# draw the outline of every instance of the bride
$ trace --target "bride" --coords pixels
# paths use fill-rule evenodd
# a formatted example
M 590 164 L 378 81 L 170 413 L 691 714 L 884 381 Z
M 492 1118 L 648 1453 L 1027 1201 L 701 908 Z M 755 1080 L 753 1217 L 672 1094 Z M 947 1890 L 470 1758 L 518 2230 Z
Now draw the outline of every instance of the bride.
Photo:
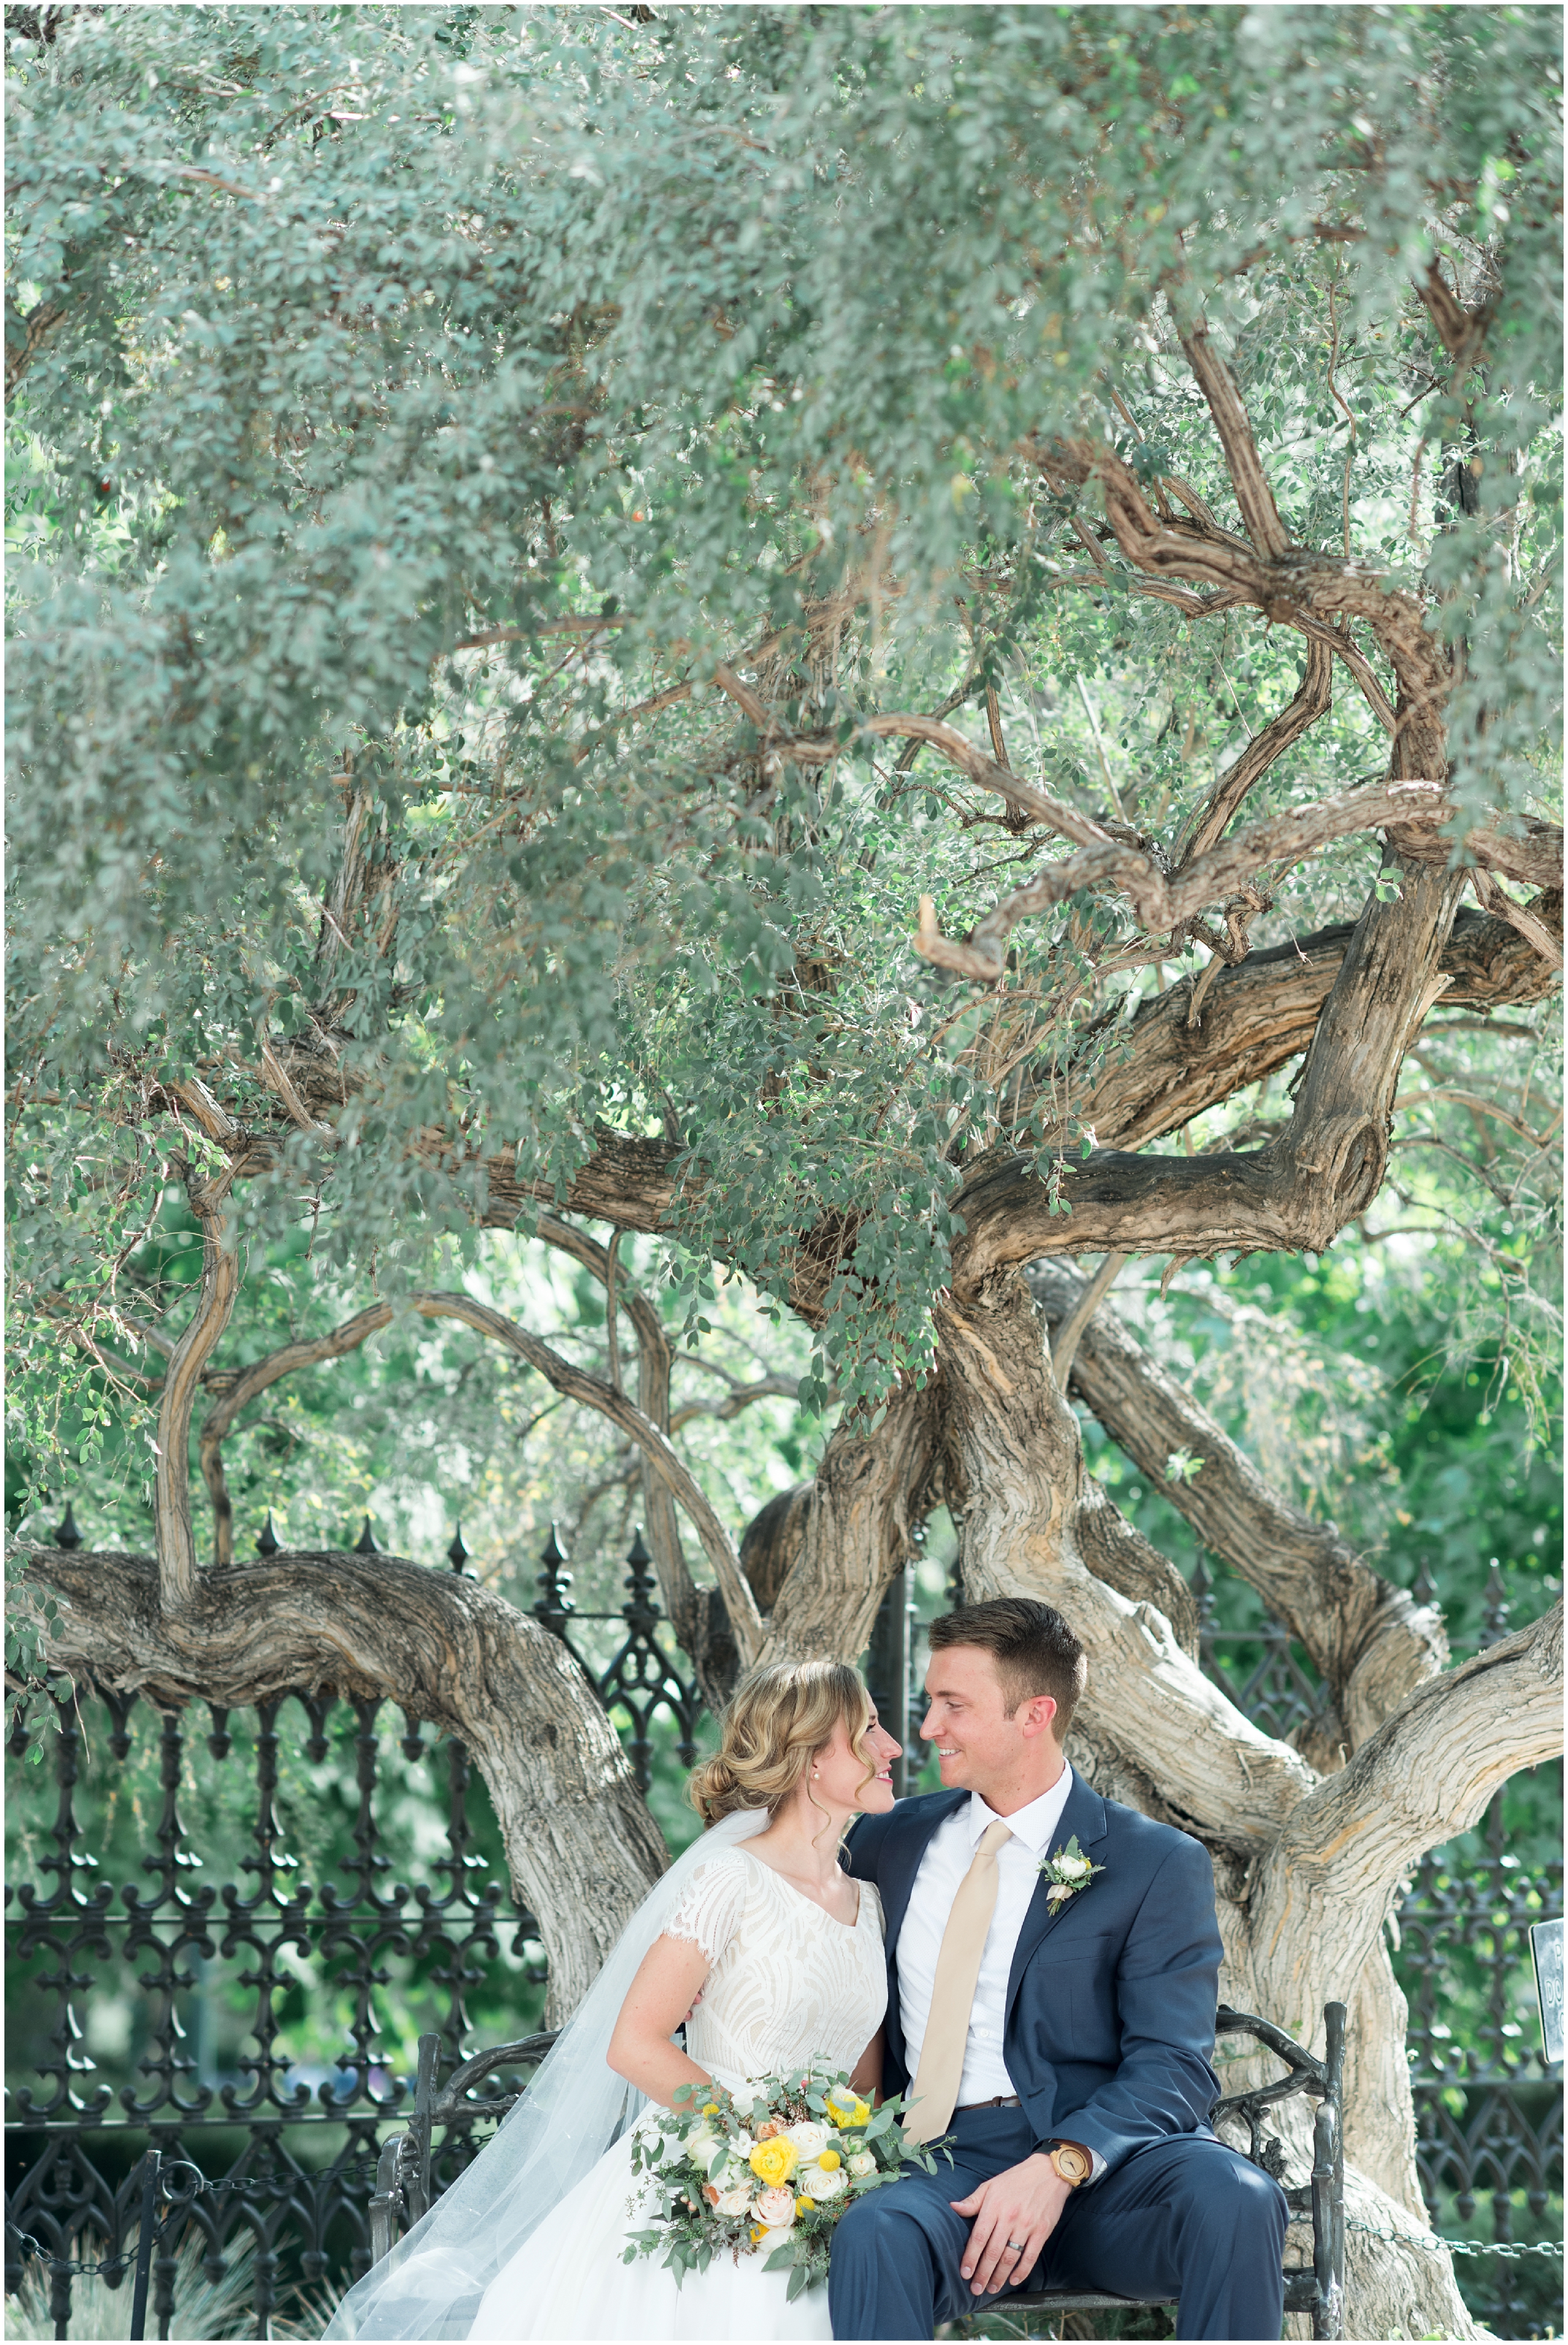
M 832 2337 L 824 2287 L 786 2302 L 787 2272 L 766 2272 L 760 2257 L 720 2258 L 679 2285 L 656 2259 L 622 2260 L 637 2218 L 628 2136 L 652 2101 L 672 2108 L 679 2088 L 717 2080 L 727 2088 L 810 2064 L 848 2071 L 865 2095 L 879 2084 L 886 1981 L 881 1911 L 875 1886 L 853 1881 L 838 1863 L 839 1842 L 854 1814 L 892 1806 L 891 1760 L 897 1754 L 856 1671 L 843 1664 L 814 1660 L 760 1669 L 743 1680 L 725 1712 L 720 1753 L 693 1772 L 688 1791 L 708 1828 L 640 1906 L 578 2012 L 490 2145 L 392 2252 L 349 2290 L 323 2334 L 327 2340 L 824 2340 Z

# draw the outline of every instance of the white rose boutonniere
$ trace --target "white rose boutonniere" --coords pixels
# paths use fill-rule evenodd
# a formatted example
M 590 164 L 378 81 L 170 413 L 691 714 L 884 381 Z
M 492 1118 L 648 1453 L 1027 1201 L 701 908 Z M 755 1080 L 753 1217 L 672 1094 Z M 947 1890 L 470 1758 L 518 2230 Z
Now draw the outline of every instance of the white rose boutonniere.
M 1037 1869 L 1052 1883 L 1047 1893 L 1047 1903 L 1054 1907 L 1059 1907 L 1091 1883 L 1106 1867 L 1093 1863 L 1083 1853 L 1075 1834 L 1065 1848 L 1043 1859 Z

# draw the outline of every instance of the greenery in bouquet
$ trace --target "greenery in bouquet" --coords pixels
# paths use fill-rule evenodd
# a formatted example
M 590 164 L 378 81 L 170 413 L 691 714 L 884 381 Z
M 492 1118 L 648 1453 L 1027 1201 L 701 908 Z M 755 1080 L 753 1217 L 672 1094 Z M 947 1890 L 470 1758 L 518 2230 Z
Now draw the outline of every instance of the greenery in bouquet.
M 910 2166 L 935 2173 L 933 2147 L 907 2140 L 900 2126 L 902 2096 L 891 2096 L 875 2106 L 856 2093 L 847 2076 L 810 2070 L 786 2077 L 760 2079 L 737 2096 L 714 2085 L 680 2088 L 675 2109 L 634 2137 L 632 2163 L 639 2181 L 638 2209 L 654 2220 L 631 2237 L 622 2260 L 660 2255 L 680 2282 L 689 2269 L 703 2271 L 719 2252 L 766 2254 L 766 2270 L 789 2270 L 788 2301 L 826 2277 L 832 2231 L 856 2197 L 897 2178 Z

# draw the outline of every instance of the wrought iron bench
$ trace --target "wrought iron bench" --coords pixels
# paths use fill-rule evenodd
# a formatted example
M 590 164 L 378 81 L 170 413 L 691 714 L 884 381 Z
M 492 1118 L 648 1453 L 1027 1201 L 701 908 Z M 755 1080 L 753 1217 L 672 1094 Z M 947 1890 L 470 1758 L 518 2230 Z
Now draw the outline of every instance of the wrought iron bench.
M 1311 2265 L 1285 2265 L 1285 2310 L 1311 2316 L 1313 2339 L 1343 2338 L 1344 2209 L 1341 2106 L 1346 2006 L 1332 2002 L 1324 2007 L 1325 2051 L 1320 2061 L 1269 2020 L 1220 2005 L 1217 2018 L 1217 2035 L 1250 2035 L 1286 2064 L 1286 2075 L 1267 2085 L 1216 2103 L 1210 2122 L 1239 2117 L 1248 2126 L 1248 2157 L 1277 2179 L 1282 2179 L 1284 2157 L 1278 2138 L 1263 2129 L 1264 2110 L 1301 2092 L 1318 2096 L 1310 2182 L 1285 2192 L 1292 2213 L 1310 2215 L 1314 2254 Z M 1142 2298 L 1026 2285 L 990 2301 L 1052 2316 L 1082 2310 L 1128 2310 L 1175 2302 L 1173 2298 Z
M 436 2085 L 441 2038 L 430 2033 L 420 2036 L 413 2112 L 408 2127 L 383 2143 L 377 2164 L 376 2189 L 369 2205 L 372 2265 L 389 2252 L 400 2224 L 417 2222 L 428 2209 L 432 2197 L 432 2137 L 436 2126 L 468 2123 L 481 2117 L 504 2116 L 521 2096 L 517 2093 L 470 2099 L 473 2087 L 501 2067 L 538 2065 L 558 2039 L 554 2030 L 488 2048 L 465 2061 L 452 2073 L 443 2092 Z
M 1332 2002 L 1325 2006 L 1325 2051 L 1321 2061 L 1265 2018 L 1221 2005 L 1217 2017 L 1218 2035 L 1249 2035 L 1284 2063 L 1286 2073 L 1270 2083 L 1218 2101 L 1211 2121 L 1239 2117 L 1248 2128 L 1248 2157 L 1279 2180 L 1285 2162 L 1279 2138 L 1263 2128 L 1266 2110 L 1300 2093 L 1317 2096 L 1310 2182 L 1286 2192 L 1293 2214 L 1310 2214 L 1314 2240 L 1311 2264 L 1285 2267 L 1285 2309 L 1311 2316 L 1313 2339 L 1342 2339 L 1344 2233 L 1341 2102 L 1346 2006 Z M 500 2068 L 537 2064 L 557 2038 L 548 2033 L 490 2048 L 460 2065 L 439 2094 L 436 2083 L 440 2038 L 434 2035 L 420 2036 L 413 2114 L 407 2128 L 382 2146 L 370 2211 L 372 2260 L 389 2253 L 400 2220 L 417 2221 L 431 2202 L 433 2128 L 507 2112 L 521 2096 L 512 2094 L 474 2100 L 473 2088 Z M 1004 2303 L 1050 2316 L 1092 2309 L 1126 2310 L 1175 2300 L 1026 2286 L 991 2299 L 986 2310 Z

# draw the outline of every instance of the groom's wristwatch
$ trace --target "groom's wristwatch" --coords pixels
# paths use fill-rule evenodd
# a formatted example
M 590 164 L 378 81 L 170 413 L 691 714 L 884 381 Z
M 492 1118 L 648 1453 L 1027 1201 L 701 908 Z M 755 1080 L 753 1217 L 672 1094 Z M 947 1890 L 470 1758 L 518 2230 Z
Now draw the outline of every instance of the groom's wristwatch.
M 1090 2153 L 1079 2144 L 1057 2138 L 1043 2145 L 1049 2163 L 1058 2177 L 1070 2188 L 1076 2188 L 1089 2178 L 1094 2168 Z

